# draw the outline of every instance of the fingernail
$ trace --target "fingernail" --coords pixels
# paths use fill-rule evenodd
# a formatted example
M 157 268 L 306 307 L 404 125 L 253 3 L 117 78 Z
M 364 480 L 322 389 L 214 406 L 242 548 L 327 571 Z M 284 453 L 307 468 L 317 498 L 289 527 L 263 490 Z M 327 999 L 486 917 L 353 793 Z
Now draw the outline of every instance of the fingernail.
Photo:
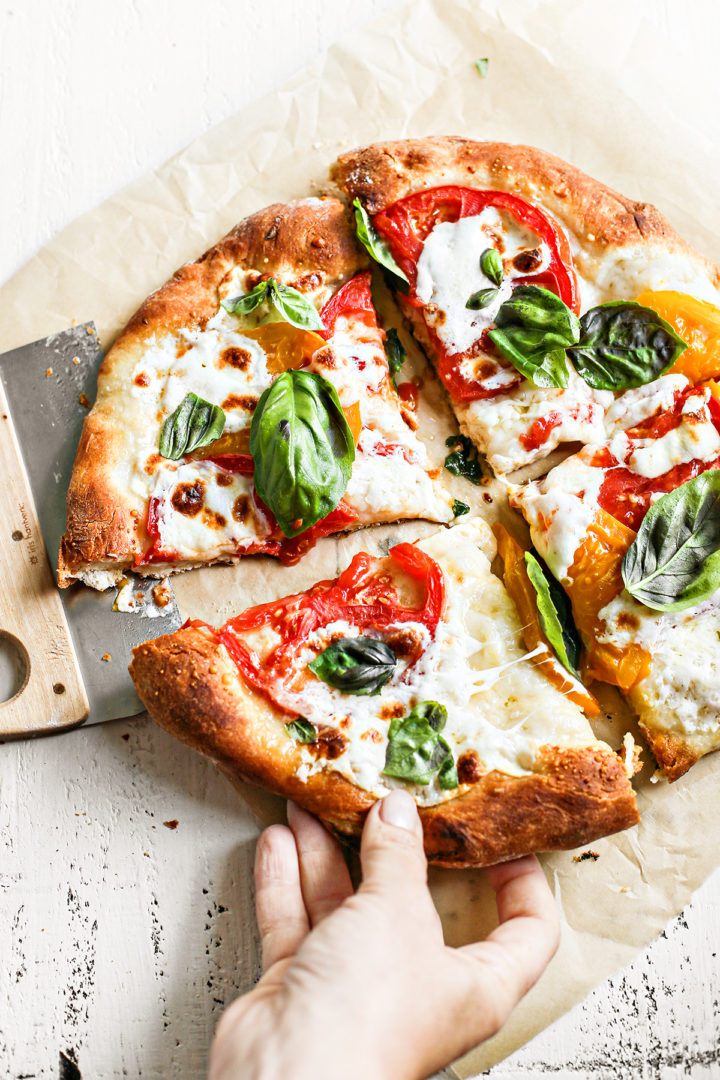
M 413 798 L 406 792 L 400 789 L 395 789 L 382 799 L 380 810 L 380 816 L 384 823 L 413 832 L 417 823 L 417 810 Z

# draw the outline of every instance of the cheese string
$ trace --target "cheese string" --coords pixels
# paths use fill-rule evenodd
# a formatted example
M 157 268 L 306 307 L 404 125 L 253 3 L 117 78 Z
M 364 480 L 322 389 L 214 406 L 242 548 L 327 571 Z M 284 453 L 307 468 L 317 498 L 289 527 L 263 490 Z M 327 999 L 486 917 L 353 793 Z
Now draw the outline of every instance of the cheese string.
M 524 654 L 520 657 L 503 664 L 488 668 L 478 673 L 478 677 L 473 681 L 473 685 L 479 689 L 486 689 L 499 679 L 502 672 L 516 664 L 532 659 L 541 654 L 548 652 L 547 646 L 541 642 L 533 651 Z

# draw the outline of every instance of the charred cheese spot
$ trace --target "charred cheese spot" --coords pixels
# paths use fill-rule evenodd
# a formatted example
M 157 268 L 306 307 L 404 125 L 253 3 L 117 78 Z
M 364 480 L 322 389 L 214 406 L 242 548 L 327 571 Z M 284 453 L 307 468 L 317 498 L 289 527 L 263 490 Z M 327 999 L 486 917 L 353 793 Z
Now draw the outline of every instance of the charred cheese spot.
M 232 346 L 224 349 L 220 354 L 217 360 L 217 367 L 222 368 L 228 366 L 243 371 L 247 371 L 252 362 L 252 355 L 249 350 L 236 346 Z
M 309 748 L 314 750 L 317 755 L 333 760 L 341 756 L 346 747 L 347 741 L 344 735 L 333 727 L 323 726 L 317 730 L 317 739 L 315 744 L 311 744 Z
M 380 719 L 389 720 L 402 717 L 405 713 L 405 707 L 400 703 L 386 703 L 380 710 L 379 715 Z
M 330 344 L 315 353 L 313 357 L 313 366 L 321 368 L 325 368 L 331 370 L 338 367 L 338 355 Z
M 223 410 L 228 411 L 239 409 L 250 413 L 254 412 L 258 402 L 258 397 L 251 395 L 247 395 L 229 394 L 222 403 Z
M 517 253 L 512 260 L 514 267 L 522 273 L 531 273 L 539 268 L 543 261 L 542 252 L 536 248 L 521 251 Z
M 321 275 L 316 272 L 311 272 L 297 279 L 291 286 L 301 292 L 311 291 L 319 287 L 322 281 Z
M 144 372 L 140 372 L 135 376 L 134 380 L 134 384 L 140 387 L 147 387 L 150 383 L 150 376 Z
M 215 479 L 218 486 L 223 487 L 227 487 L 233 485 L 233 478 L 231 474 L 225 472 L 221 472 L 216 475 Z
M 386 643 L 393 651 L 398 658 L 413 662 L 418 659 L 422 649 L 422 643 L 419 634 L 414 630 L 407 628 L 389 633 L 385 639 Z
M 238 522 L 244 524 L 249 518 L 251 511 L 251 503 L 248 495 L 242 494 L 235 499 L 232 510 L 232 517 Z
M 225 517 L 217 511 L 207 508 L 203 510 L 203 522 L 207 527 L 220 530 L 226 527 L 227 521 Z
M 190 349 L 192 347 L 190 342 L 186 340 L 180 340 L 177 345 L 176 350 L 176 358 L 179 359 L 183 357 Z
M 197 480 L 192 483 L 188 482 L 178 484 L 172 496 L 171 501 L 173 508 L 179 513 L 189 517 L 194 517 L 198 515 L 203 507 L 204 493 L 205 486 L 203 481 Z
M 149 475 L 153 474 L 157 466 L 163 459 L 158 453 L 153 453 L 148 457 L 143 470 Z
M 363 732 L 359 737 L 363 740 L 378 743 L 382 742 L 383 736 L 377 729 L 370 728 Z
M 482 764 L 478 755 L 475 750 L 469 750 L 462 754 L 458 759 L 457 764 L 458 778 L 461 784 L 477 783 L 483 775 L 483 769 Z
M 622 611 L 618 614 L 617 621 L 617 625 L 619 629 L 634 632 L 639 630 L 641 626 L 641 622 L 638 616 L 630 612 Z

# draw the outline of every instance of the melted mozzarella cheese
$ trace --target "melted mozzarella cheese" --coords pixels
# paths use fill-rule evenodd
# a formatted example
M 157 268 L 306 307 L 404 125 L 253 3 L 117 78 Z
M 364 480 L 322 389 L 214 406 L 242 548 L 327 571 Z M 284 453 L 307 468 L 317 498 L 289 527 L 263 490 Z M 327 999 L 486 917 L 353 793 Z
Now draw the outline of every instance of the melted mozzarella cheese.
M 650 383 L 626 391 L 610 404 L 605 416 L 605 430 L 610 438 L 619 431 L 630 429 L 657 413 L 661 413 L 672 407 L 678 394 L 688 387 L 689 383 L 686 377 L 681 375 L 667 374 Z
M 614 400 L 611 392 L 594 390 L 571 369 L 568 387 L 564 389 L 541 389 L 526 381 L 508 393 L 464 403 L 456 403 L 454 407 L 460 422 L 471 438 L 481 446 L 495 473 L 508 473 L 548 454 L 560 444 L 569 442 L 596 443 L 604 441 L 604 410 Z M 539 445 L 533 445 L 532 431 L 549 419 L 553 422 L 547 426 Z
M 647 478 L 654 478 L 662 475 L 678 465 L 695 460 L 709 462 L 720 455 L 720 436 L 708 409 L 709 390 L 699 389 L 697 393 L 689 395 L 683 407 L 681 423 L 661 437 L 653 439 L 635 439 L 631 441 L 630 455 L 627 459 L 627 467 L 637 474 Z
M 567 578 L 577 551 L 597 513 L 599 492 L 605 476 L 605 470 L 587 464 L 582 453 L 568 458 L 539 481 L 529 483 L 523 488 L 511 487 L 511 502 L 521 509 L 530 527 L 533 543 L 557 579 L 561 582 Z M 590 449 L 586 456 L 592 456 Z
M 154 494 L 156 500 L 160 546 L 185 559 L 235 554 L 266 536 L 268 530 L 253 503 L 250 478 L 228 473 L 209 461 L 192 461 L 176 467 L 166 463 L 157 470 Z
M 491 573 L 489 559 L 495 550 L 489 529 L 481 519 L 473 519 L 418 544 L 441 564 L 447 583 L 445 610 L 433 641 L 424 625 L 412 622 L 399 625 L 425 647 L 415 665 L 401 659 L 392 677 L 376 696 L 344 695 L 307 671 L 307 662 L 331 640 L 360 633 L 349 620 L 335 621 L 309 638 L 291 687 L 282 686 L 283 697 L 301 714 L 317 725 L 334 727 L 343 737 L 342 753 L 330 760 L 303 747 L 302 779 L 324 769 L 335 771 L 366 790 L 380 796 L 395 786 L 408 788 L 421 805 L 433 805 L 456 794 L 441 790 L 436 778 L 428 785 L 412 785 L 383 775 L 391 715 L 405 716 L 415 704 L 432 699 L 445 705 L 449 715 L 443 733 L 456 761 L 464 753 L 473 753 L 482 771 L 496 771 L 517 777 L 532 772 L 539 748 L 549 745 L 563 747 L 600 747 L 580 710 L 550 684 L 525 649 L 517 613 L 501 582 Z M 381 637 L 388 633 L 363 629 L 364 634 Z M 259 648 L 259 638 L 252 638 L 252 648 Z M 266 641 L 267 649 L 277 642 Z
M 425 310 L 425 316 L 450 354 L 466 352 L 481 336 L 483 330 L 493 323 L 500 305 L 511 296 L 513 279 L 527 275 L 515 269 L 511 259 L 522 250 L 538 249 L 542 261 L 535 272 L 544 269 L 549 261 L 549 249 L 536 234 L 521 227 L 510 214 L 487 206 L 480 214 L 437 224 L 426 239 L 417 266 L 416 292 L 419 299 L 431 308 Z M 480 310 L 467 309 L 467 299 L 476 291 L 494 287 L 480 268 L 480 256 L 489 246 L 498 249 L 504 261 L 505 273 L 502 283 L 492 303 Z

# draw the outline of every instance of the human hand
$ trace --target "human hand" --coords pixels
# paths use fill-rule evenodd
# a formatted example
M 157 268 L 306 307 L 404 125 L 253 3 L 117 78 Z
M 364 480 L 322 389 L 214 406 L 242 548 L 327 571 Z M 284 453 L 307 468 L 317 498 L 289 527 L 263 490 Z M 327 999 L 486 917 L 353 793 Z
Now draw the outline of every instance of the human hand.
M 420 821 L 413 798 L 398 788 L 371 809 L 364 828 L 361 847 L 362 883 L 355 893 L 340 847 L 315 818 L 289 803 L 288 827 L 276 825 L 265 830 L 258 841 L 255 868 L 257 920 L 262 941 L 264 974 L 254 989 L 231 1004 L 219 1022 L 211 1050 L 209 1080 L 406 1080 L 421 1080 L 497 1032 L 555 954 L 559 938 L 559 915 L 539 863 L 530 856 L 486 870 L 496 896 L 500 924 L 484 941 L 455 949 L 444 946 L 441 924 L 429 892 Z

